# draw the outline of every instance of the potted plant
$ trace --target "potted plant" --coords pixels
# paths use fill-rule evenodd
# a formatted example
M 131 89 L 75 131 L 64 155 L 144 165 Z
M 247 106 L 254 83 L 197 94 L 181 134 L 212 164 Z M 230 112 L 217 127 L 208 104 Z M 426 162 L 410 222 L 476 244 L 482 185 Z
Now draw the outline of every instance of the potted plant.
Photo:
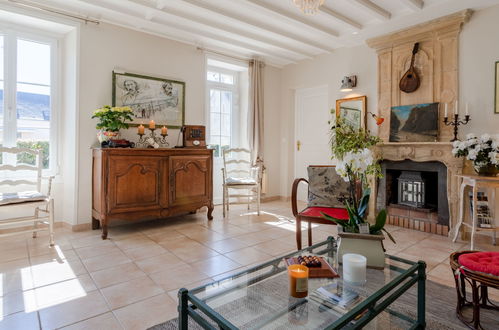
M 340 259 L 344 253 L 357 253 L 366 256 L 369 267 L 383 268 L 385 258 L 382 242 L 384 238 L 383 231 L 394 242 L 393 238 L 384 228 L 387 215 L 385 208 L 377 214 L 374 225 L 366 221 L 367 213 L 371 191 L 368 181 L 368 176 L 382 176 L 379 163 L 374 156 L 371 148 L 381 141 L 378 137 L 372 135 L 366 129 L 356 129 L 349 125 L 338 121 L 332 128 L 332 135 L 331 144 L 333 157 L 338 160 L 336 171 L 349 185 L 349 196 L 344 202 L 349 216 L 348 220 L 337 219 L 324 214 L 325 218 L 339 225 L 343 230 L 339 231 L 340 243 L 338 250 L 338 255 Z
M 133 112 L 131 108 L 127 106 L 123 107 L 112 107 L 107 105 L 94 111 L 92 118 L 98 118 L 99 122 L 97 123 L 96 128 L 100 130 L 97 134 L 98 139 L 101 144 L 110 140 L 111 139 L 115 139 L 119 134 L 120 129 L 129 127 L 129 124 L 125 121 L 132 121 Z
M 477 174 L 485 176 L 496 176 L 499 172 L 499 135 L 492 136 L 488 134 L 483 134 L 482 136 L 478 137 L 473 134 L 468 134 L 465 141 L 455 141 L 453 144 L 453 148 L 452 152 L 455 157 L 464 157 L 473 162 L 473 166 Z

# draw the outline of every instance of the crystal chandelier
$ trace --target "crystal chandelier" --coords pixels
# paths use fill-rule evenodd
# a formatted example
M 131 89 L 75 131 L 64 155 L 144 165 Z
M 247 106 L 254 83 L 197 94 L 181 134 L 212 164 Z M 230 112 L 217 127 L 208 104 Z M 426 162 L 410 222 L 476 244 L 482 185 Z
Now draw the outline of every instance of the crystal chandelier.
M 293 0 L 294 4 L 298 7 L 299 7 L 302 12 L 307 15 L 313 15 L 317 13 L 319 9 L 320 6 L 324 4 L 325 0 Z

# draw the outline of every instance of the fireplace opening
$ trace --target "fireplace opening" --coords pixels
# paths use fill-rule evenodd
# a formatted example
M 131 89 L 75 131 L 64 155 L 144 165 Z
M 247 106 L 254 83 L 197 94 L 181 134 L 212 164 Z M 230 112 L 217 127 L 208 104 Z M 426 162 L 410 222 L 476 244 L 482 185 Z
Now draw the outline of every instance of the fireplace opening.
M 431 222 L 445 226 L 449 225 L 449 209 L 447 197 L 447 169 L 445 165 L 439 162 L 417 162 L 409 160 L 403 161 L 383 161 L 381 164 L 383 176 L 378 185 L 377 205 L 378 209 L 387 208 L 389 216 L 398 216 L 407 218 L 411 220 L 424 221 Z

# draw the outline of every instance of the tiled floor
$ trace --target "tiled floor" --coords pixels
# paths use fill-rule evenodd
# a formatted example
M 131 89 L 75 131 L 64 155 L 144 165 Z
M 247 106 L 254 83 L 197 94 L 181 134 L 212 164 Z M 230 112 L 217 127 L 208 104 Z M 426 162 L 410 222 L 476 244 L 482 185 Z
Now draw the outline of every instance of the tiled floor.
M 154 221 L 114 227 L 110 228 L 110 239 L 102 241 L 98 231 L 72 232 L 58 229 L 55 248 L 48 248 L 46 237 L 32 238 L 28 236 L 17 236 L 0 239 L 0 313 L 0 329 L 134 329 L 144 329 L 176 316 L 176 293 L 181 286 L 189 288 L 224 277 L 228 274 L 265 261 L 295 249 L 295 228 L 288 203 L 274 202 L 261 205 L 264 211 L 258 218 L 254 211 L 247 211 L 244 206 L 234 206 L 225 221 L 221 216 L 221 210 L 217 208 L 214 213 L 215 220 L 208 222 L 204 213 L 195 214 L 162 221 Z M 453 280 L 448 264 L 448 256 L 452 251 L 469 248 L 465 242 L 452 244 L 448 238 L 395 227 L 389 227 L 398 244 L 385 240 L 388 252 L 412 260 L 424 259 L 428 264 L 428 279 L 453 287 Z M 314 228 L 314 241 L 321 241 L 331 235 L 336 235 L 336 226 L 321 225 Z M 478 249 L 499 251 L 498 247 L 490 245 L 490 238 L 480 238 Z

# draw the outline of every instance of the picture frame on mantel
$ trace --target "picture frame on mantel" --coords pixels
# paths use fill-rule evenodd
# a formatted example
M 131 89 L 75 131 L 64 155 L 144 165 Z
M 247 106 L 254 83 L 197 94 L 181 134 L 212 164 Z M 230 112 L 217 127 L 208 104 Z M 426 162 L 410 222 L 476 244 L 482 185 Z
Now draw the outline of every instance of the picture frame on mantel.
M 119 72 L 113 71 L 112 80 L 113 85 L 112 92 L 112 106 L 129 106 L 133 111 L 133 120 L 130 124 L 131 126 L 146 125 L 153 119 L 157 126 L 166 126 L 173 129 L 180 129 L 185 123 L 185 82 L 124 72 Z
M 494 112 L 495 114 L 499 114 L 499 61 L 496 61 L 495 64 L 495 94 L 494 101 L 495 99 L 494 105 L 495 103 L 495 108 Z

